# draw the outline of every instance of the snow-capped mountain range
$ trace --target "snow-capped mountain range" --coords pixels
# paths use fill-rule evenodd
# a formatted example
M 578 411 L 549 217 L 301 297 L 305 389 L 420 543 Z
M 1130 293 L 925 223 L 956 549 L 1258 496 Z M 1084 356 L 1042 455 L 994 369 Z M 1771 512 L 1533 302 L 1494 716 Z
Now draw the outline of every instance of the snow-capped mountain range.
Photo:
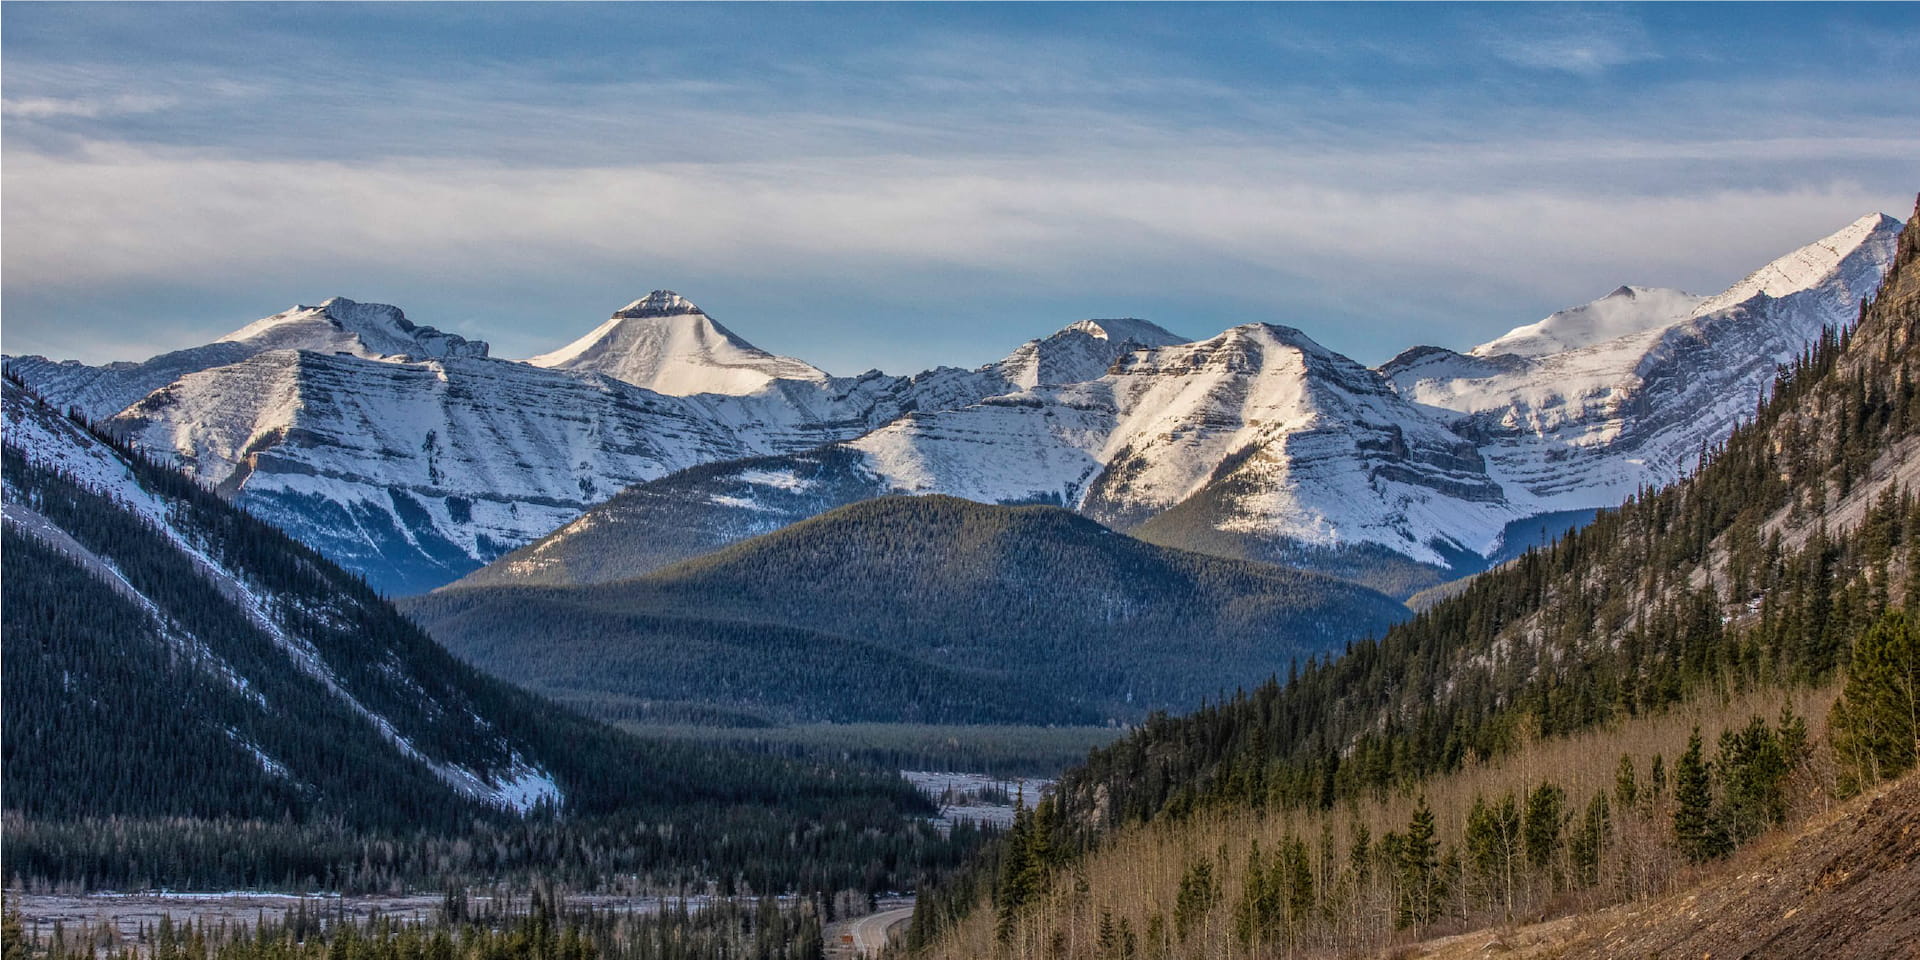
M 794 497 L 829 464 L 835 491 L 947 493 L 986 502 L 1055 502 L 1161 542 L 1265 559 L 1300 560 L 1328 551 L 1382 550 L 1413 563 L 1454 571 L 1498 550 L 1510 525 L 1539 514 L 1613 505 L 1644 484 L 1671 481 L 1757 401 L 1775 373 L 1827 325 L 1850 321 L 1887 268 L 1900 222 L 1875 214 L 1771 263 L 1715 297 L 1633 286 L 1520 328 L 1464 353 L 1419 346 L 1371 370 L 1284 326 L 1253 322 L 1192 343 L 1144 320 L 1082 320 L 974 371 L 943 367 L 914 376 L 836 376 L 751 346 L 680 295 L 659 290 L 626 306 L 576 342 L 525 362 L 489 358 L 486 345 L 412 324 L 395 308 L 337 299 L 271 316 L 206 346 L 105 368 L 17 357 L 7 367 L 59 405 L 81 408 L 394 593 L 431 589 L 555 530 L 532 550 L 554 554 L 570 533 L 608 522 L 584 511 L 623 488 L 710 463 L 767 456 L 752 470 L 720 468 L 672 484 L 678 503 L 699 499 L 720 543 L 830 506 L 837 497 Z M 779 460 L 834 443 L 836 456 Z

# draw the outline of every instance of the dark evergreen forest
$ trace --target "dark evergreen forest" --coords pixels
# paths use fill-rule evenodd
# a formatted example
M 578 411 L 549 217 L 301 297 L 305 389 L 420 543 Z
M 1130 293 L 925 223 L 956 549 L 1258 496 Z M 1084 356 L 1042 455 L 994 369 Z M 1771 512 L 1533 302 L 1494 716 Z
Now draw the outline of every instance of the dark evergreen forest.
M 455 588 L 401 602 L 451 650 L 493 673 L 587 705 L 641 699 L 706 703 L 788 720 L 1068 724 L 1139 719 L 1153 706 L 1181 709 L 1405 617 L 1406 609 L 1378 592 L 1317 574 L 1151 546 L 1056 507 L 983 505 L 949 497 L 927 496 L 867 500 L 636 579 L 584 586 Z
M 364 890 L 482 878 L 560 876 L 577 885 L 720 882 L 729 888 L 886 890 L 906 886 L 919 871 L 953 863 L 977 838 L 967 830 L 945 838 L 917 819 L 932 806 L 897 777 L 819 760 L 781 758 L 730 746 L 636 738 L 487 676 L 452 657 L 360 580 L 182 476 L 51 410 L 9 381 L 4 474 L 10 517 L 5 529 L 3 751 L 7 882 L 33 886 L 317 887 Z M 543 771 L 563 799 L 520 814 L 457 788 L 459 776 L 508 780 L 522 767 Z M 49 465 L 60 458 L 14 445 L 21 436 L 54 437 L 61 454 L 125 470 L 132 482 L 115 492 L 91 487 Z M 155 497 L 163 519 L 129 508 L 127 497 Z

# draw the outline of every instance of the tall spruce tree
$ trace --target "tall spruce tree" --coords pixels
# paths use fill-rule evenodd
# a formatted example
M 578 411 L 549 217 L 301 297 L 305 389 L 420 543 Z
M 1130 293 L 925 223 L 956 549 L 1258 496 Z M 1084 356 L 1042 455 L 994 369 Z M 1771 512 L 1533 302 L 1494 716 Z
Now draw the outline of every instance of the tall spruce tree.
M 1888 611 L 1860 635 L 1853 648 L 1844 690 L 1829 719 L 1836 756 L 1843 766 L 1843 788 L 1850 791 L 1910 769 L 1920 760 L 1920 624 L 1901 611 Z
M 1710 769 L 1702 754 L 1702 743 L 1698 728 L 1694 728 L 1688 747 L 1675 765 L 1674 776 L 1675 809 L 1673 815 L 1675 841 L 1680 851 L 1689 862 L 1700 863 L 1723 855 L 1728 849 L 1725 835 L 1715 817 Z
M 1411 818 L 1407 833 L 1399 845 L 1399 862 L 1401 877 L 1401 896 L 1397 920 L 1402 927 L 1431 922 L 1438 913 L 1442 898 L 1439 869 L 1439 853 L 1434 814 L 1422 794 Z

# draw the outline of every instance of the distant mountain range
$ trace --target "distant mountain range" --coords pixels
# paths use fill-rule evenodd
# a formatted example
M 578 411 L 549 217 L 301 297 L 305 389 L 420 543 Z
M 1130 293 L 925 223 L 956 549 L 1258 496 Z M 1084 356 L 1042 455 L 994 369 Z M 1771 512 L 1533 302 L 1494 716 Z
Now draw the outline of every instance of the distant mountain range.
M 1481 568 L 1549 518 L 1616 504 L 1640 486 L 1671 482 L 1754 408 L 1778 364 L 1796 357 L 1824 326 L 1847 323 L 1886 270 L 1900 222 L 1874 214 L 1775 261 L 1715 297 L 1629 286 L 1463 353 L 1423 346 L 1369 370 L 1288 327 L 1255 322 L 1191 344 L 1144 320 L 1082 320 L 979 369 L 838 377 L 753 347 L 680 296 L 660 290 L 625 307 L 578 341 L 524 363 L 488 357 L 486 345 L 412 324 L 396 308 L 337 299 L 271 316 L 204 347 L 103 367 L 12 357 L 6 367 L 62 408 L 75 407 L 142 449 L 167 458 L 393 595 L 420 592 L 473 573 L 473 583 L 570 583 L 631 577 L 859 499 L 890 493 L 943 493 L 987 503 L 1054 503 L 1161 544 L 1324 569 L 1402 594 Z

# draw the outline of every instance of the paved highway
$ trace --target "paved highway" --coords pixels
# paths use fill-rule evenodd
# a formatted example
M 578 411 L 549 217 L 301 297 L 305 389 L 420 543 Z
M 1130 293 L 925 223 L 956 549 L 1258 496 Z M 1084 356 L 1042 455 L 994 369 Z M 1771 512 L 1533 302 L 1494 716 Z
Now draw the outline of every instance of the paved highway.
M 903 925 L 911 919 L 913 907 L 910 903 L 904 906 L 887 909 L 857 919 L 833 923 L 825 932 L 829 955 L 864 958 L 877 956 L 885 946 L 894 927 Z M 842 936 L 852 936 L 851 945 L 842 940 Z

